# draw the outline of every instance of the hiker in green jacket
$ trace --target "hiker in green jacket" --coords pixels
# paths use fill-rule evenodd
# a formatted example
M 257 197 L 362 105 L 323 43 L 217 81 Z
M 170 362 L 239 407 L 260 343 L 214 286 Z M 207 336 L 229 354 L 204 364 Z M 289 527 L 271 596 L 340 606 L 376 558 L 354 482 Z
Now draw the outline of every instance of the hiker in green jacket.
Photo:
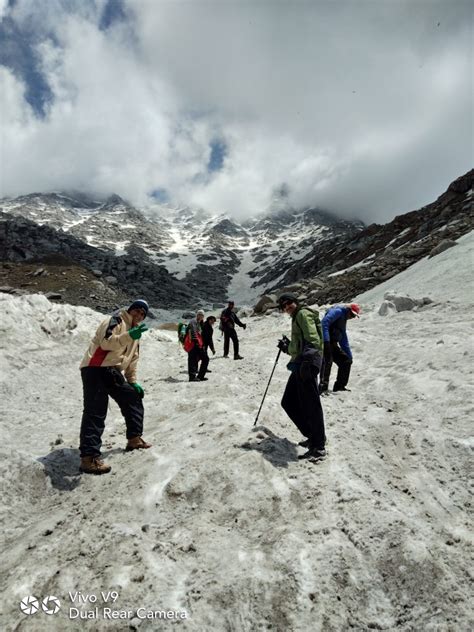
M 281 350 L 290 355 L 291 359 L 287 366 L 291 373 L 287 383 L 281 404 L 292 421 L 306 438 L 300 445 L 307 447 L 308 451 L 298 458 L 310 458 L 314 460 L 320 460 L 326 457 L 324 416 L 319 394 L 318 377 L 321 368 L 323 352 L 322 332 L 318 313 L 306 307 L 299 305 L 298 299 L 294 294 L 284 293 L 279 297 L 278 302 L 280 309 L 290 315 L 292 320 L 291 339 L 289 343 L 284 339 L 280 341 L 278 345 Z

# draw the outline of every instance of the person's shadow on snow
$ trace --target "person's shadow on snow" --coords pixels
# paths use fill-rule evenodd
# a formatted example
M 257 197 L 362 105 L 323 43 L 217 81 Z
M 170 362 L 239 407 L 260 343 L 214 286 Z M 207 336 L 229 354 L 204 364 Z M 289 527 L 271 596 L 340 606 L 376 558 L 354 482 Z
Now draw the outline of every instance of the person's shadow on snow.
M 81 474 L 79 470 L 80 461 L 79 450 L 68 448 L 64 448 L 54 450 L 45 456 L 37 459 L 44 467 L 45 474 L 50 478 L 53 488 L 63 491 L 71 491 L 79 485 L 81 480 Z
M 253 428 L 253 432 L 256 434 L 255 441 L 249 441 L 239 446 L 243 450 L 254 450 L 260 452 L 273 466 L 278 467 L 287 468 L 290 462 L 298 462 L 298 454 L 297 447 L 287 439 L 277 436 L 265 426 L 260 425 Z

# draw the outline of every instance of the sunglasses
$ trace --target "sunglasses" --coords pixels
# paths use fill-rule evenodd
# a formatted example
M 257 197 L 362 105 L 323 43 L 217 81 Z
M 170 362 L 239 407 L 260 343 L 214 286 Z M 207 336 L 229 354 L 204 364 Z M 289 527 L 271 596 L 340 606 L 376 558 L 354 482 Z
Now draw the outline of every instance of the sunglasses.
M 293 304 L 293 301 L 284 301 L 286 302 L 282 303 L 280 307 L 282 311 L 283 310 L 286 309 L 289 305 Z

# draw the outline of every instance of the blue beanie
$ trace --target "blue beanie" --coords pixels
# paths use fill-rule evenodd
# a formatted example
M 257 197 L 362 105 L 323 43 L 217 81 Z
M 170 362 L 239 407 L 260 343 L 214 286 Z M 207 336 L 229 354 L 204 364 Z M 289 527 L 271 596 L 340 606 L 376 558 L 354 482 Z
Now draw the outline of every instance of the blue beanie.
M 129 312 L 133 309 L 137 308 L 142 309 L 145 311 L 145 318 L 147 314 L 149 309 L 148 303 L 144 300 L 142 299 L 138 299 L 133 302 L 129 307 L 127 311 Z

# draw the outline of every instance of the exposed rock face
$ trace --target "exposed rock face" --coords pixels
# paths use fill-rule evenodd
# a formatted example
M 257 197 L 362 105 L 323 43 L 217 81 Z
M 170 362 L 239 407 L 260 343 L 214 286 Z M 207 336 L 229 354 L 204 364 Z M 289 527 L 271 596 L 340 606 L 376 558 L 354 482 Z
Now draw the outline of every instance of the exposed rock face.
M 88 245 L 79 239 L 67 233 L 55 230 L 47 226 L 41 226 L 21 216 L 13 216 L 0 213 L 0 260 L 21 263 L 40 261 L 54 262 L 60 259 L 67 265 L 73 262 L 89 271 L 101 272 L 106 283 L 112 282 L 112 277 L 120 287 L 120 294 L 132 298 L 138 295 L 146 296 L 153 305 L 168 308 L 194 302 L 193 293 L 184 283 L 172 277 L 165 268 L 150 262 L 146 253 L 137 247 L 131 248 L 126 257 L 117 257 L 111 253 Z M 109 305 L 101 305 L 100 300 L 92 299 L 95 308 L 100 307 L 108 309 Z

